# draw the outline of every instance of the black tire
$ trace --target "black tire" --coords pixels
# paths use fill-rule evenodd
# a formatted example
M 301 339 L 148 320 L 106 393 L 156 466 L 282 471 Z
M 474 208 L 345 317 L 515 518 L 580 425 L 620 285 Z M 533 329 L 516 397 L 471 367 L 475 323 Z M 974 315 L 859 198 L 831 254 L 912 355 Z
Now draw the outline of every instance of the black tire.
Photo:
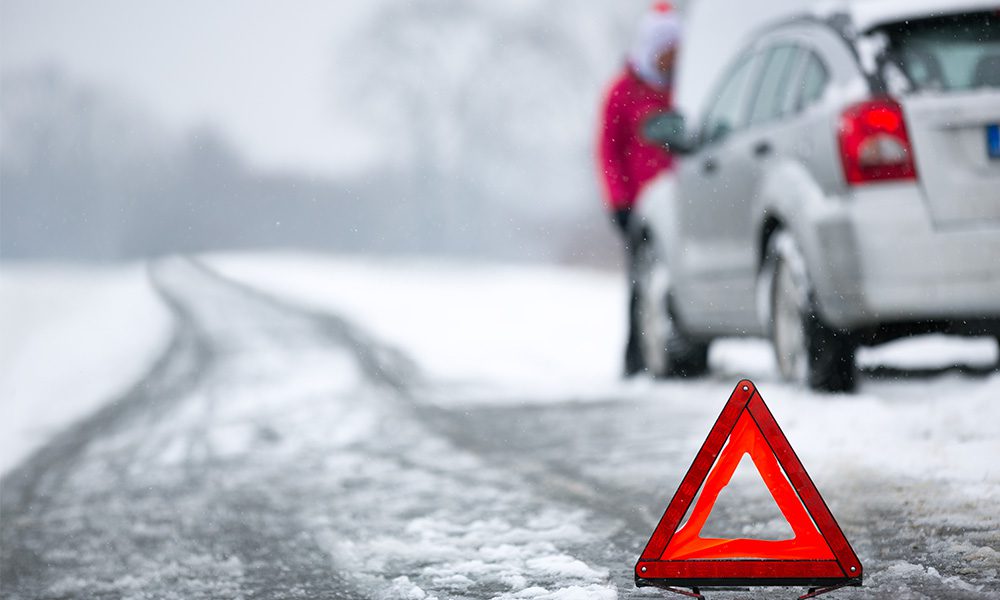
M 668 295 L 667 302 L 667 316 L 674 322 L 673 332 L 667 344 L 667 368 L 664 374 L 665 377 L 693 377 L 705 375 L 709 371 L 708 356 L 710 343 L 705 341 L 696 341 L 684 333 L 677 324 L 670 307 L 670 299 Z
M 636 241 L 631 271 L 630 334 L 626 357 L 626 371 L 631 365 L 658 378 L 700 376 L 708 371 L 708 342 L 696 340 L 685 334 L 675 319 L 670 305 L 669 280 L 666 276 L 665 265 L 650 234 L 646 231 Z
M 768 292 L 768 324 L 779 370 L 784 378 L 820 391 L 837 392 L 852 392 L 856 386 L 856 369 L 855 358 L 857 342 L 851 332 L 836 329 L 826 324 L 817 310 L 815 296 L 805 265 L 803 257 L 791 235 L 779 230 L 770 238 L 762 274 Z

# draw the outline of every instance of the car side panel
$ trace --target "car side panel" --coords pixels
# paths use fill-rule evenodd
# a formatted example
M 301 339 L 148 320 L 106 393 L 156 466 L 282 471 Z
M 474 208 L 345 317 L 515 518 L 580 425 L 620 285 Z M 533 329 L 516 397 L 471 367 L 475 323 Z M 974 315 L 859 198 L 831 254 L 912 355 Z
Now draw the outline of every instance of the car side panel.
M 799 240 L 817 287 L 824 298 L 836 297 L 835 291 L 856 283 L 857 260 L 852 248 L 843 244 L 851 237 L 843 220 L 835 217 L 842 209 L 837 205 L 846 192 L 836 139 L 837 122 L 843 106 L 866 96 L 868 87 L 848 47 L 835 33 L 820 25 L 796 25 L 773 32 L 756 41 L 744 53 L 777 43 L 792 43 L 817 53 L 828 68 L 829 82 L 822 98 L 801 113 L 738 131 L 724 141 L 725 148 L 708 147 L 681 161 L 677 202 L 675 206 L 676 235 L 670 240 L 676 305 L 681 321 L 693 333 L 707 337 L 763 334 L 755 285 L 761 261 L 761 232 L 768 214 L 778 216 Z M 735 171 L 733 182 L 719 176 L 706 177 L 702 170 L 706 156 L 724 155 L 726 166 Z M 763 141 L 772 146 L 772 152 L 764 157 L 754 156 L 754 148 Z M 726 202 L 708 202 L 703 197 L 716 193 Z M 825 222 L 817 230 L 816 221 Z
M 769 218 L 778 220 L 796 239 L 804 255 L 817 300 L 817 309 L 824 320 L 835 325 L 844 323 L 843 315 L 860 301 L 860 259 L 852 224 L 846 216 L 846 203 L 851 199 L 844 179 L 837 136 L 840 115 L 844 107 L 869 95 L 867 84 L 856 61 L 842 39 L 827 28 L 812 26 L 792 29 L 786 34 L 804 49 L 817 55 L 825 67 L 829 78 L 825 91 L 817 101 L 784 121 L 773 125 L 771 134 L 776 140 L 781 158 L 765 165 L 757 193 L 759 204 L 754 225 L 758 240 L 753 251 L 759 267 L 762 260 L 764 226 Z

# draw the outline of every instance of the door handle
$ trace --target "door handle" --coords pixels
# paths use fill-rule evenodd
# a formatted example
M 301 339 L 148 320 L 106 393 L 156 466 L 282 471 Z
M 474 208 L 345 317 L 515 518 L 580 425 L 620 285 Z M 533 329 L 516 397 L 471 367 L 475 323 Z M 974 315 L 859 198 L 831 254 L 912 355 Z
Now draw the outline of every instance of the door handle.
M 765 140 L 761 140 L 754 145 L 752 150 L 755 157 L 761 158 L 771 154 L 773 150 L 772 146 L 769 142 Z
M 713 158 L 709 157 L 704 161 L 702 165 L 702 169 L 705 174 L 711 174 L 718 170 L 718 166 L 717 161 Z

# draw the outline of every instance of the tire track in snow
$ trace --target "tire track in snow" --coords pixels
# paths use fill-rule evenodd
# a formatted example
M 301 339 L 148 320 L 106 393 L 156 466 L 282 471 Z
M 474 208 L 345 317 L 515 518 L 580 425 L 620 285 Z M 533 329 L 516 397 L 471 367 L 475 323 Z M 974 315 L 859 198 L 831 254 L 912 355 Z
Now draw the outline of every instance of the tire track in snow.
M 193 261 L 167 260 L 150 267 L 150 281 L 174 315 L 174 338 L 144 378 L 93 415 L 72 425 L 3 478 L 0 496 L 3 518 L 0 527 L 2 578 L 5 598 L 32 598 L 52 596 L 120 597 L 130 591 L 190 597 L 291 597 L 364 598 L 336 570 L 329 557 L 304 531 L 294 489 L 279 493 L 289 480 L 271 475 L 270 488 L 262 488 L 252 475 L 220 486 L 221 472 L 240 468 L 232 463 L 191 464 L 191 455 L 173 472 L 150 460 L 164 451 L 155 436 L 180 435 L 190 444 L 211 445 L 202 428 L 162 432 L 163 426 L 194 402 L 236 344 L 206 322 L 205 308 L 228 302 L 229 306 L 216 314 L 260 311 L 261 298 L 249 298 Z M 325 317 L 325 335 L 360 347 L 363 343 L 345 323 Z M 381 381 L 396 383 L 396 373 L 380 372 Z M 263 320 L 272 319 L 281 312 L 267 306 Z M 368 355 L 362 362 L 375 366 L 375 356 Z
M 432 503 L 476 505 L 489 497 L 517 507 L 535 490 L 511 492 L 503 470 L 488 472 L 447 465 L 453 453 L 445 447 L 433 451 L 441 468 L 422 457 L 409 458 L 405 439 L 426 436 L 414 407 L 414 389 L 422 384 L 416 368 L 404 355 L 378 342 L 343 319 L 291 306 L 220 277 L 196 262 L 172 260 L 153 266 L 150 279 L 176 317 L 175 339 L 144 379 L 101 411 L 64 432 L 3 481 L 3 589 L 11 598 L 57 596 L 119 597 L 130 593 L 179 593 L 188 597 L 283 597 L 364 598 L 389 582 L 367 580 L 361 586 L 330 558 L 330 541 L 313 536 L 309 504 L 331 496 L 322 482 L 310 483 L 311 476 L 322 472 L 323 457 L 310 457 L 317 464 L 282 465 L 278 470 L 251 466 L 216 449 L 210 434 L 220 395 L 227 394 L 227 383 L 217 381 L 259 335 L 290 355 L 298 344 L 344 347 L 354 356 L 366 380 L 388 390 L 389 412 L 403 422 L 412 421 L 417 429 L 386 445 L 377 440 L 359 445 L 363 454 L 402 473 L 417 473 L 456 488 Z M 503 595 L 505 588 L 489 575 L 457 595 Z M 179 444 L 180 462 L 166 467 L 157 461 Z M 429 507 L 404 507 L 403 514 L 435 511 Z M 65 539 L 78 540 L 72 552 L 61 549 Z M 517 526 L 503 535 L 523 536 Z M 414 480 L 419 491 L 428 483 Z M 356 538 L 372 532 L 352 531 Z

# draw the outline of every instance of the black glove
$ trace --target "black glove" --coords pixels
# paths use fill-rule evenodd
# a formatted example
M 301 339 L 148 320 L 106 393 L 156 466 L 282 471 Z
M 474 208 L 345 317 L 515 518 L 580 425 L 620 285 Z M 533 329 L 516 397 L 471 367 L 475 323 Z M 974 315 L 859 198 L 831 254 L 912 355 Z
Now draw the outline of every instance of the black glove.
M 615 209 L 612 213 L 612 218 L 615 224 L 616 224 L 623 234 L 627 233 L 632 210 L 631 208 L 624 208 L 620 209 Z

